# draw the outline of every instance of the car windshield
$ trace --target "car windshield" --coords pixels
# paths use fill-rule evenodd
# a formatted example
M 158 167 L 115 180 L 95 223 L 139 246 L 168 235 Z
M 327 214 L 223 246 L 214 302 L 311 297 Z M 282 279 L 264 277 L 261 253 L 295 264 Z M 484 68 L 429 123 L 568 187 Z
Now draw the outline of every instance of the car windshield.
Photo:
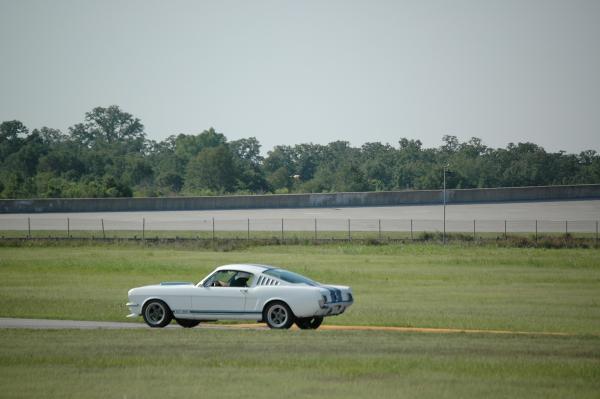
M 313 286 L 318 284 L 310 279 L 299 274 L 282 269 L 269 269 L 265 271 L 264 270 L 263 274 L 278 278 L 286 282 L 297 284 L 305 284 Z

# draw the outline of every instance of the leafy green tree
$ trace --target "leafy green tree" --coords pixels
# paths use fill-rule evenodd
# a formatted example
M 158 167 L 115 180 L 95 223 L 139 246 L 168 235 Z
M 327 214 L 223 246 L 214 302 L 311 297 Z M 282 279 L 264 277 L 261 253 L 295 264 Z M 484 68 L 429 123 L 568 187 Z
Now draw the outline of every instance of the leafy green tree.
M 210 190 L 217 193 L 230 192 L 233 190 L 236 179 L 235 165 L 231 151 L 226 145 L 221 145 L 217 147 L 209 147 L 205 148 L 194 158 L 188 163 L 185 184 L 186 191 L 191 192 L 202 190 Z
M 83 175 L 86 170 L 86 166 L 77 149 L 69 143 L 65 143 L 49 149 L 48 153 L 40 157 L 37 168 L 38 173 L 48 172 L 57 175 L 69 174 L 70 178 L 77 178 Z
M 368 185 L 364 175 L 358 166 L 353 161 L 348 161 L 339 167 L 334 175 L 334 180 L 333 191 L 359 192 L 368 190 Z
M 229 147 L 232 152 L 235 165 L 235 169 L 237 172 L 237 183 L 236 185 L 238 190 L 246 190 L 252 192 L 263 192 L 268 190 L 269 185 L 266 179 L 262 165 L 264 159 L 260 154 L 260 142 L 254 137 L 229 142 Z
M 85 119 L 84 123 L 77 124 L 70 128 L 70 135 L 73 140 L 86 147 L 92 148 L 97 146 L 108 145 L 118 143 L 127 144 L 127 149 L 140 151 L 143 147 L 145 138 L 144 127 L 140 120 L 134 117 L 130 114 L 121 110 L 118 106 L 113 105 L 106 108 L 102 107 L 97 107 L 85 114 Z
M 283 167 L 291 174 L 294 170 L 294 156 L 292 148 L 289 146 L 275 146 L 272 151 L 269 151 L 267 157 L 264 161 L 264 168 L 267 173 L 271 173 Z
M 244 138 L 230 142 L 229 146 L 236 157 L 249 163 L 256 166 L 260 166 L 265 159 L 260 155 L 260 150 L 261 146 L 258 140 L 254 137 L 249 138 Z
M 13 120 L 11 121 L 5 121 L 0 124 L 0 142 L 9 141 L 14 141 L 22 137 L 20 136 L 26 136 L 29 132 L 26 126 L 21 122 L 17 120 Z
M 362 161 L 361 170 L 366 180 L 368 189 L 380 191 L 393 189 L 393 173 L 396 161 L 396 150 L 388 144 L 377 143 L 366 143 L 361 148 L 361 155 Z
M 292 179 L 289 173 L 288 169 L 282 166 L 267 176 L 269 185 L 277 190 L 285 189 L 289 191 L 292 187 L 293 183 Z
M 103 184 L 103 196 L 108 197 L 131 197 L 133 193 L 129 186 L 119 181 L 112 176 L 105 176 L 102 182 Z
M 179 134 L 174 141 L 174 150 L 175 154 L 187 163 L 193 158 L 197 156 L 203 149 L 221 146 L 227 143 L 226 137 L 222 134 L 217 132 L 212 128 L 210 128 L 197 135 L 191 135 Z
M 274 190 L 284 189 L 290 190 L 293 185 L 293 181 L 291 177 L 296 174 L 294 162 L 294 152 L 290 146 L 276 146 L 273 150 L 268 152 L 267 158 L 264 161 L 263 166 L 268 182 Z
M 302 180 L 305 181 L 312 179 L 318 166 L 324 160 L 325 147 L 317 144 L 299 144 L 294 146 L 292 150 L 294 167 L 293 168 L 294 175 L 299 175 Z
M 367 143 L 357 149 L 345 141 L 335 141 L 325 145 L 302 143 L 291 146 L 276 146 L 263 158 L 259 141 L 254 136 L 229 142 L 225 136 L 211 128 L 194 135 L 172 135 L 161 141 L 147 140 L 141 120 L 115 106 L 97 107 L 85 114 L 83 122 L 73 125 L 66 135 L 56 129 L 44 127 L 30 131 L 20 120 L 5 121 L 0 124 L 0 198 L 140 196 L 227 193 L 364 191 L 368 190 L 435 189 L 442 187 L 443 165 L 450 164 L 451 173 L 447 177 L 447 187 L 452 188 L 486 187 L 586 183 L 600 183 L 600 157 L 594 149 L 571 155 L 561 151 L 550 153 L 534 143 L 510 143 L 504 148 L 491 149 L 476 136 L 463 143 L 455 136 L 447 135 L 442 138 L 442 146 L 424 149 L 420 140 L 401 138 L 397 147 L 377 142 Z
M 456 152 L 460 149 L 460 143 L 457 137 L 452 135 L 444 135 L 442 139 L 444 143 L 441 148 L 441 152 L 444 153 L 448 154 L 452 154 Z
M 62 133 L 60 130 L 46 127 L 41 127 L 43 128 L 33 130 L 32 133 L 38 135 L 44 144 L 50 147 L 64 143 L 68 140 L 68 136 Z
M 11 121 L 5 121 L 0 124 L 0 162 L 16 151 L 18 151 L 25 137 L 29 132 L 25 125 L 21 122 L 16 120 Z
M 422 141 L 403 138 L 399 140 L 399 148 L 395 155 L 395 160 L 392 174 L 393 188 L 398 189 L 413 189 L 424 188 L 421 183 L 434 161 L 436 154 L 431 151 L 422 150 Z
M 183 188 L 184 180 L 182 176 L 175 172 L 169 171 L 160 174 L 157 178 L 157 183 L 160 188 L 166 189 L 166 193 L 178 193 Z

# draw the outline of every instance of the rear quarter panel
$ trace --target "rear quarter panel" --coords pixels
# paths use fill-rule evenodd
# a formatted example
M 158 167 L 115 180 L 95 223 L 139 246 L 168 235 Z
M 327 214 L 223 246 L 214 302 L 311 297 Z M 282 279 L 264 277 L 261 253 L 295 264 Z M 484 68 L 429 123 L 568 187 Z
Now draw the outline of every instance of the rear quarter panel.
M 260 286 L 253 288 L 254 292 L 249 295 L 246 304 L 247 310 L 262 311 L 267 303 L 276 300 L 285 302 L 291 309 L 294 314 L 298 317 L 306 317 L 314 315 L 320 308 L 318 302 L 321 297 L 321 293 L 319 289 L 314 287 L 294 286 Z

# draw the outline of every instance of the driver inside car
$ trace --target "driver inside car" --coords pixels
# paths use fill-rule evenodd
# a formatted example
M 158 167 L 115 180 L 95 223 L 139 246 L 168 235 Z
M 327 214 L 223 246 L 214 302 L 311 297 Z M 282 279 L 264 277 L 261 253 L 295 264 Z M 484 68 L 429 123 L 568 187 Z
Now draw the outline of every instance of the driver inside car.
M 212 280 L 211 286 L 216 287 L 246 287 L 249 281 L 252 276 L 250 273 L 242 272 L 237 272 L 232 275 L 228 280 L 226 272 L 224 276 L 217 275 L 213 281 Z M 226 279 L 228 281 L 223 281 Z
M 248 285 L 249 279 L 251 278 L 251 274 L 250 273 L 242 272 L 238 272 L 229 282 L 229 286 L 232 287 L 247 287 Z

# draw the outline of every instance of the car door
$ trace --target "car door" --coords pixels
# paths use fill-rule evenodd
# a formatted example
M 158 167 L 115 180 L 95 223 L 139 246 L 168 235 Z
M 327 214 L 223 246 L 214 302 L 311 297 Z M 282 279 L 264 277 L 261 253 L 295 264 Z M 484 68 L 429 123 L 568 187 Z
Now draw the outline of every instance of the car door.
M 255 285 L 257 284 L 252 284 L 244 293 L 246 298 L 245 299 L 245 308 L 244 308 L 247 313 L 260 313 L 261 309 L 260 307 L 263 302 L 264 304 L 264 287 L 260 288 Z
M 216 315 L 229 315 L 233 316 L 245 314 L 245 304 L 247 288 L 243 287 L 215 286 L 210 286 L 211 282 L 215 280 L 218 276 L 210 277 L 205 285 L 197 286 L 194 294 L 191 299 L 192 301 L 192 312 L 197 314 Z M 237 271 L 221 271 L 214 274 L 220 273 L 226 278 L 227 272 L 231 272 L 232 277 Z

